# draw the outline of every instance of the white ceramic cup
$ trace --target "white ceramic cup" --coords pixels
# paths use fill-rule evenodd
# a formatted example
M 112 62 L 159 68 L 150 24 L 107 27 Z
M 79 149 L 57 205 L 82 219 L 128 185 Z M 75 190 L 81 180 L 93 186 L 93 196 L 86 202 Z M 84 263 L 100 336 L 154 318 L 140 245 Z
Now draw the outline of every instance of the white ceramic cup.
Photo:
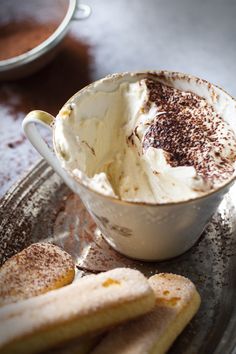
M 188 250 L 198 240 L 209 220 L 216 210 L 227 191 L 235 180 L 235 175 L 222 186 L 210 192 L 206 195 L 186 201 L 162 204 L 153 204 L 123 201 L 97 192 L 84 185 L 79 178 L 72 177 L 72 173 L 61 166 L 61 157 L 56 148 L 56 140 L 55 127 L 58 119 L 45 112 L 39 111 L 32 111 L 25 118 L 23 122 L 23 128 L 26 135 L 33 145 L 75 193 L 79 195 L 104 237 L 111 246 L 119 252 L 132 258 L 143 260 L 163 260 L 177 256 Z M 231 128 L 236 132 L 236 101 L 226 92 L 204 80 L 185 74 L 166 71 L 153 72 L 156 80 L 181 90 L 190 91 L 206 99 L 208 103 L 212 105 L 217 113 L 230 124 Z M 124 81 L 134 82 L 147 76 L 147 72 L 140 73 L 129 73 L 115 74 L 93 83 L 76 93 L 62 108 L 66 109 L 71 103 L 76 104 L 86 98 L 88 92 L 92 93 L 96 90 L 107 92 L 114 90 Z M 35 123 L 39 123 L 52 128 L 54 147 L 54 152 L 51 151 L 41 137 Z

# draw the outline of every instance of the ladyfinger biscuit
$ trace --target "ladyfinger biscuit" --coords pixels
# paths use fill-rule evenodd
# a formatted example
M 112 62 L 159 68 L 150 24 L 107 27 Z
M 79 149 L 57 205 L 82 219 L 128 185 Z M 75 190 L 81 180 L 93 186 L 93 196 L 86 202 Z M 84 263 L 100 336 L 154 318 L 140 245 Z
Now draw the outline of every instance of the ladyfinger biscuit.
M 155 298 L 154 293 L 148 281 L 139 271 L 126 268 L 119 268 L 96 275 L 90 275 L 80 279 L 76 282 L 65 287 L 13 304 L 5 306 L 0 309 L 0 353 L 36 353 L 67 340 L 96 331 L 105 329 L 112 325 L 117 324 L 145 313 L 154 308 L 155 304 Z
M 43 351 L 43 354 L 89 354 L 90 352 L 101 339 L 103 335 L 101 334 L 91 334 L 89 335 L 88 335 L 70 340 L 70 342 L 66 342 L 60 345 L 58 345 L 46 351 Z
M 45 293 L 71 283 L 73 281 L 75 274 L 75 267 L 71 256 L 60 248 L 50 243 L 35 243 L 28 247 L 5 262 L 0 269 L 0 306 L 12 303 L 41 294 Z
M 176 338 L 185 327 L 197 311 L 200 304 L 200 297 L 193 283 L 184 277 L 172 274 L 156 274 L 148 280 L 154 291 L 156 299 L 155 309 L 150 313 L 128 323 L 113 329 L 95 348 L 91 354 L 144 354 L 161 354 L 166 353 Z

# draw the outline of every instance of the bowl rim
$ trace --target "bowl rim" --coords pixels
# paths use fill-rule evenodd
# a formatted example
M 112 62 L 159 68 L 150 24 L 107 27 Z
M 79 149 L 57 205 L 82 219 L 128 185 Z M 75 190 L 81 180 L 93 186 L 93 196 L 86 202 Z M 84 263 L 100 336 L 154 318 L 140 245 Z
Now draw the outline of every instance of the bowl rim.
M 38 58 L 45 53 L 56 46 L 62 39 L 66 34 L 68 26 L 76 11 L 78 5 L 77 4 L 78 0 L 69 0 L 69 3 L 67 11 L 63 19 L 59 25 L 53 33 L 45 40 L 35 47 L 28 51 L 24 53 L 14 57 L 2 60 L 0 60 L 0 72 L 6 72 L 9 70 L 17 68 L 30 62 Z
M 233 174 L 232 177 L 223 184 L 216 188 L 207 192 L 202 195 L 184 200 L 170 202 L 158 203 L 154 203 L 141 201 L 123 200 L 118 197 L 108 196 L 110 195 L 103 194 L 90 187 L 84 183 L 82 181 L 79 177 L 74 175 L 71 170 L 66 168 L 62 166 L 62 167 L 70 176 L 74 180 L 83 188 L 96 195 L 101 197 L 106 200 L 123 205 L 136 206 L 164 207 L 171 206 L 176 206 L 184 204 L 190 204 L 200 200 L 205 199 L 221 192 L 225 189 L 229 188 L 236 180 L 236 174 Z M 208 88 L 212 87 L 220 90 L 224 93 L 236 104 L 236 99 L 218 85 L 213 84 L 206 80 L 193 75 L 175 71 L 167 70 L 149 70 L 143 71 L 125 72 L 110 74 L 87 85 L 77 92 L 63 105 L 61 109 L 63 109 L 66 105 L 70 105 L 73 101 L 74 98 L 79 96 L 85 92 L 88 88 L 92 87 L 98 83 L 105 80 L 111 80 L 115 79 L 122 78 L 129 75 L 132 76 L 152 75 L 165 77 L 166 75 L 170 75 L 175 78 L 184 79 L 188 78 L 189 79 L 199 83 L 200 82 L 208 85 Z M 57 152 L 55 141 L 55 126 L 56 120 L 60 112 L 59 112 L 55 119 L 53 126 L 53 147 L 57 158 L 61 161 L 63 160 Z

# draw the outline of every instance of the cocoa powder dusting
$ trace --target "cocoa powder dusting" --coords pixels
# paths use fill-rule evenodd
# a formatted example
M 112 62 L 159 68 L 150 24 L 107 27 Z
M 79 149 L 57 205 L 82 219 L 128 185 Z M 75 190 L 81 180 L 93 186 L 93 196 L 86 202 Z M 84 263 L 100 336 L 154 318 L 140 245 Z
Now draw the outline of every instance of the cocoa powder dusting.
M 0 306 L 6 305 L 12 303 L 38 295 L 42 294 L 55 289 L 66 285 L 72 282 L 74 278 L 74 264 L 71 256 L 60 248 L 50 243 L 34 243 L 9 259 L 4 263 L 0 270 Z
M 149 95 L 146 109 L 148 110 L 153 102 L 157 107 L 159 112 L 165 113 L 158 115 L 145 134 L 143 142 L 143 149 L 145 150 L 149 147 L 159 148 L 165 151 L 167 160 L 170 165 L 174 167 L 181 166 L 194 166 L 199 175 L 213 182 L 217 180 L 222 182 L 230 177 L 234 171 L 233 163 L 236 159 L 236 137 L 228 125 L 214 110 L 204 99 L 191 92 L 181 91 L 150 79 L 144 80 L 147 86 Z M 226 150 L 231 152 L 226 154 Z

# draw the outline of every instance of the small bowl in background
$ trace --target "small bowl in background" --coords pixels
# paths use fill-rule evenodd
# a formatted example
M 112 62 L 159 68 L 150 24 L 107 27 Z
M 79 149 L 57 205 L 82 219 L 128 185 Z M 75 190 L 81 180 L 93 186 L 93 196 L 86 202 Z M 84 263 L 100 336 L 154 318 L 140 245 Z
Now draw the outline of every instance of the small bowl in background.
M 0 80 L 15 80 L 29 75 L 35 72 L 52 60 L 59 50 L 62 42 L 69 29 L 69 25 L 73 18 L 77 20 L 87 18 L 91 11 L 89 5 L 78 4 L 78 0 L 25 0 L 20 2 L 16 0 L 1 0 L 0 7 L 0 42 L 2 46 L 0 49 Z

